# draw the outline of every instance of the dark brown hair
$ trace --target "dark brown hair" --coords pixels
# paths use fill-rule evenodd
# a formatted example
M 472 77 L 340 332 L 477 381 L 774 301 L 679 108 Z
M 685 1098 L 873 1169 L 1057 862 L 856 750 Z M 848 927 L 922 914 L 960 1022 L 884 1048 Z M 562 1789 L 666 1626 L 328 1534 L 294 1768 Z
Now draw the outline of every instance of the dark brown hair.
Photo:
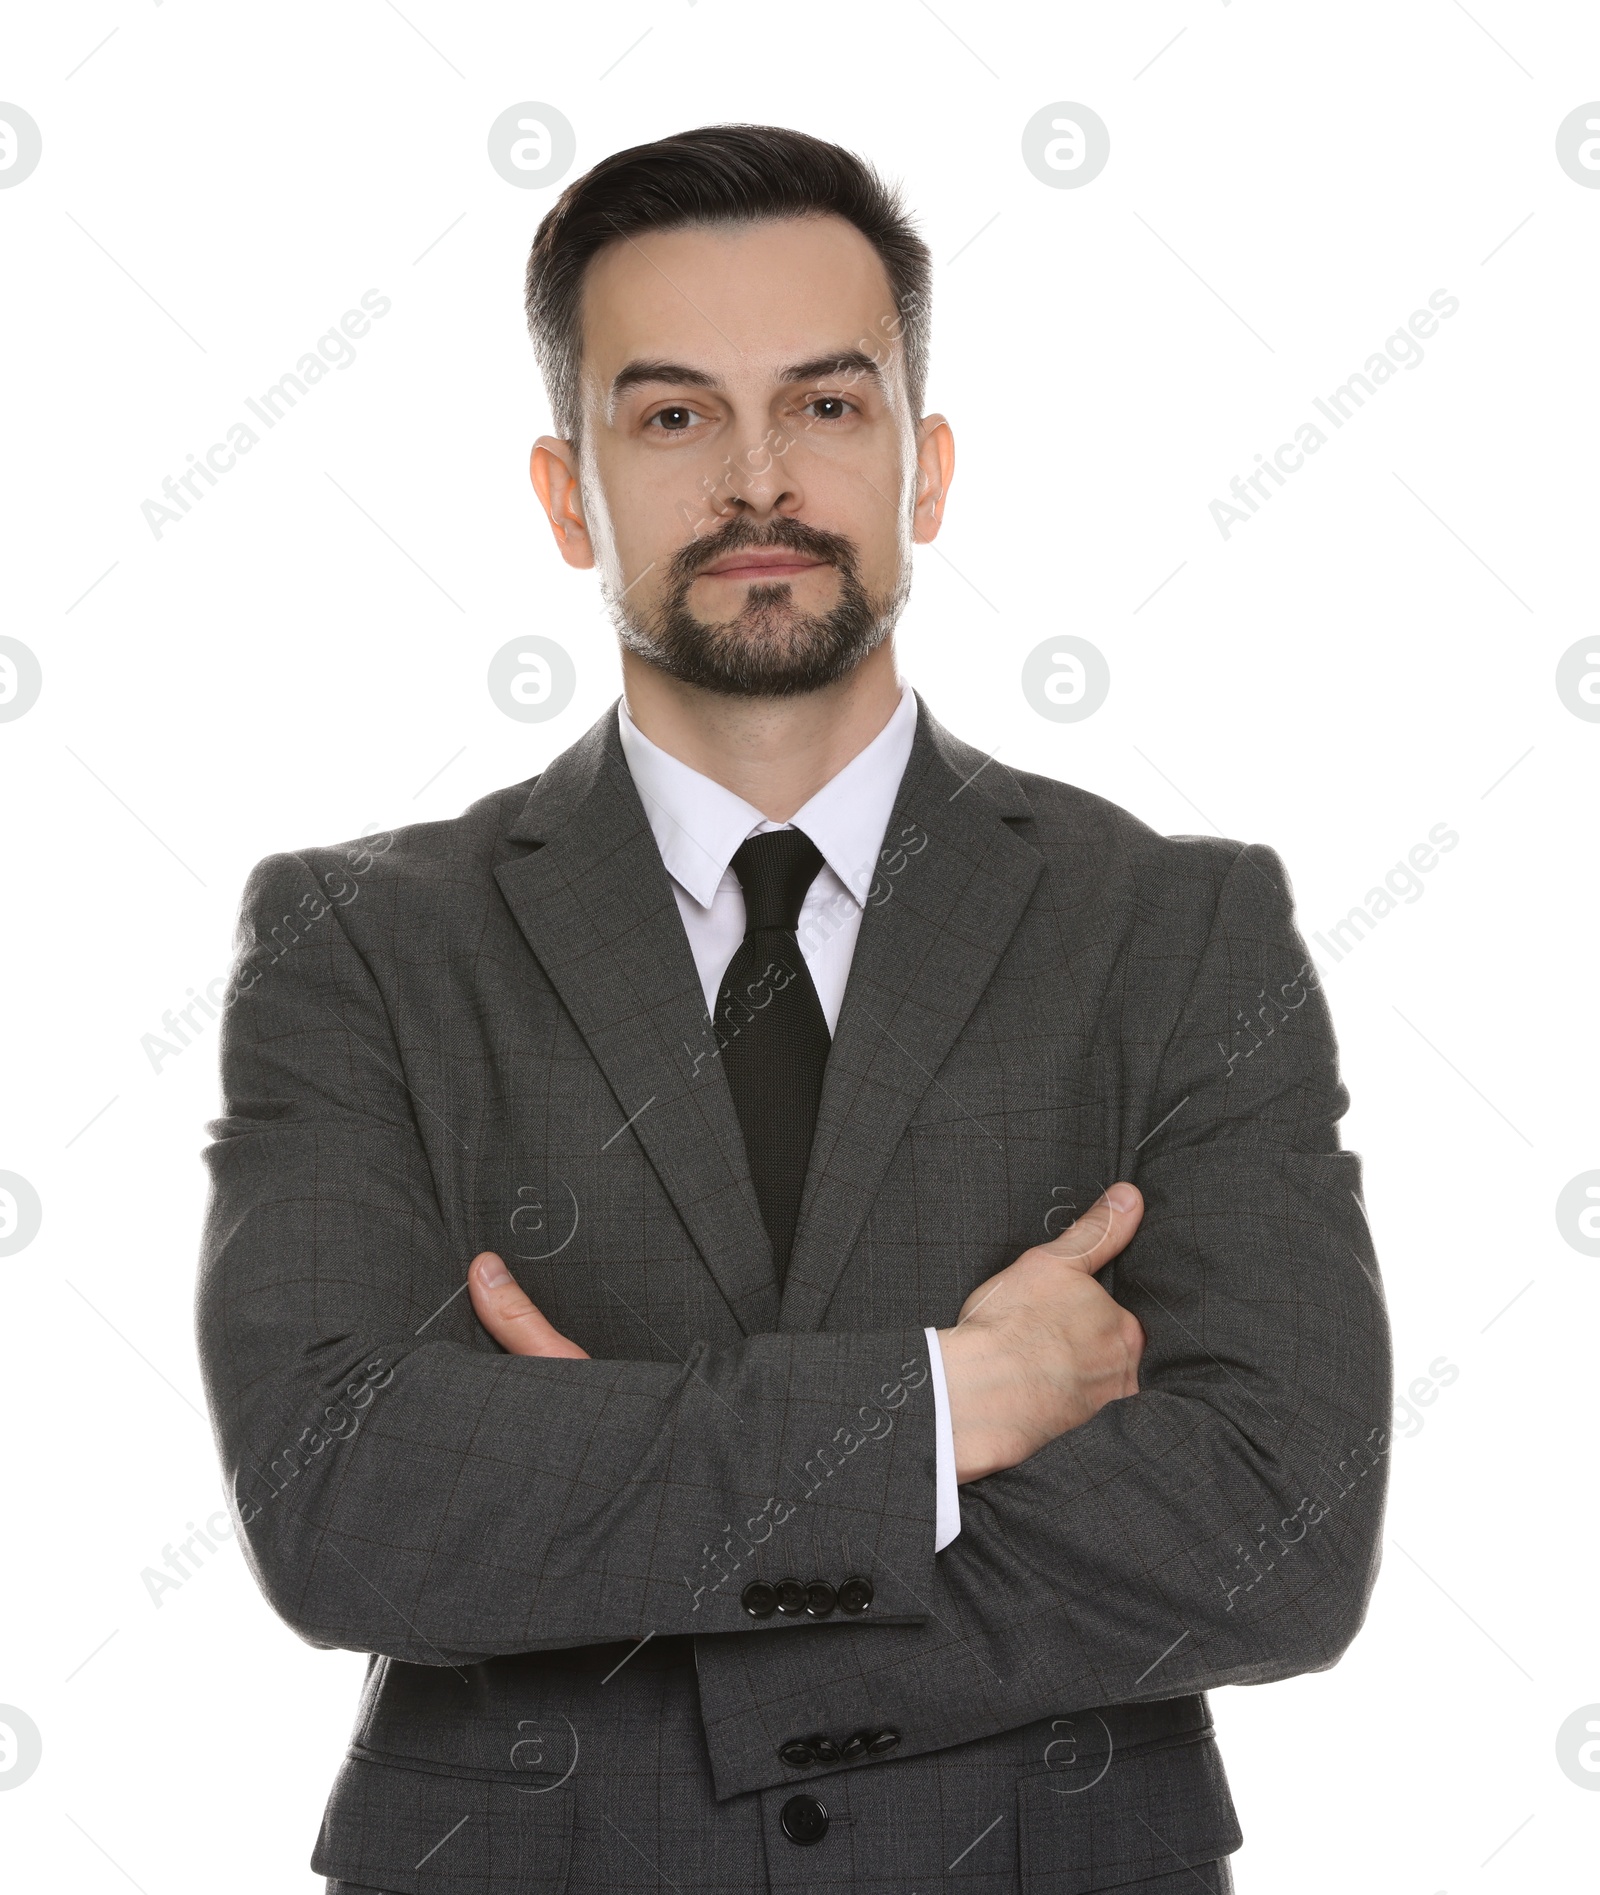
M 867 238 L 884 264 L 895 305 L 913 415 L 922 415 L 928 361 L 931 306 L 931 254 L 902 207 L 899 195 L 868 163 L 840 147 L 789 128 L 733 123 L 703 127 L 610 155 L 568 186 L 538 226 L 526 270 L 526 314 L 558 434 L 576 443 L 581 419 L 580 378 L 583 285 L 588 263 L 606 244 L 649 230 L 832 214 L 850 222 Z

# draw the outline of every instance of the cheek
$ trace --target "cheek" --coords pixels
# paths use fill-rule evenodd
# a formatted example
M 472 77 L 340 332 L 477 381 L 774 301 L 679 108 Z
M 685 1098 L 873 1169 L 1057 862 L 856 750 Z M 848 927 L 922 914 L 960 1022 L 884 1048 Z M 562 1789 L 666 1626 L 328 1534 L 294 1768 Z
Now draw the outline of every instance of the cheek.
M 708 456 L 661 456 L 663 466 L 645 470 L 648 477 L 635 484 L 614 519 L 614 538 L 627 574 L 624 583 L 652 567 L 636 589 L 659 598 L 674 589 L 673 562 L 688 549 L 716 536 L 731 518 L 730 497 L 734 490 L 719 459 Z
M 820 494 L 812 484 L 805 487 L 802 516 L 848 540 L 854 550 L 856 576 L 870 594 L 891 594 L 909 573 L 916 538 L 909 504 L 902 505 L 900 497 L 905 491 L 893 467 L 886 473 L 875 468 L 870 474 L 871 487 L 859 472 L 847 481 L 829 482 Z

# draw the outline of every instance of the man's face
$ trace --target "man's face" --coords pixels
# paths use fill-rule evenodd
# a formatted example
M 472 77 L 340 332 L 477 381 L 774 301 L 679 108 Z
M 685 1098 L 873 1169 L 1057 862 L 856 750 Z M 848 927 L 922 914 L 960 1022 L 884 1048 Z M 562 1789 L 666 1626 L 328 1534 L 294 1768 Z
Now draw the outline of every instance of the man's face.
M 584 299 L 583 439 L 564 550 L 574 564 L 598 563 L 604 592 L 624 646 L 675 678 L 733 696 L 782 696 L 816 689 L 845 675 L 891 631 L 909 589 L 912 538 L 932 536 L 916 518 L 920 444 L 937 417 L 919 427 L 907 404 L 899 323 L 884 268 L 868 241 L 843 219 L 827 217 L 648 233 L 610 245 L 589 266 Z

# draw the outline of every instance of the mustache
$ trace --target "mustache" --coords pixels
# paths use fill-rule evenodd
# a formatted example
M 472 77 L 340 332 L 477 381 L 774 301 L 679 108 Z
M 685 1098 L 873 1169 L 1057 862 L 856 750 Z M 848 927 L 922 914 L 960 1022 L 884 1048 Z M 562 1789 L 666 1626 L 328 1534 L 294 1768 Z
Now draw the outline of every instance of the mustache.
M 832 564 L 848 576 L 856 571 L 855 546 L 843 536 L 791 519 L 778 519 L 763 528 L 743 518 L 735 518 L 712 537 L 695 539 L 680 549 L 671 562 L 669 578 L 676 583 L 687 582 L 709 565 L 731 553 L 756 549 L 783 549 Z

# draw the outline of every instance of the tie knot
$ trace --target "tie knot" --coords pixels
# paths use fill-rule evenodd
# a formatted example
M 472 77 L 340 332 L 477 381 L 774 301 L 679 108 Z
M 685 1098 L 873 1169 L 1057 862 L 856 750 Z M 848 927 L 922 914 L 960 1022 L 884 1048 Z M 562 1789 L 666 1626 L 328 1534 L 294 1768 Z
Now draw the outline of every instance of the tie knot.
M 795 933 L 804 898 L 823 863 L 822 855 L 810 838 L 795 828 L 768 831 L 748 838 L 732 856 L 732 866 L 742 886 L 746 907 L 746 930 L 775 929 Z

